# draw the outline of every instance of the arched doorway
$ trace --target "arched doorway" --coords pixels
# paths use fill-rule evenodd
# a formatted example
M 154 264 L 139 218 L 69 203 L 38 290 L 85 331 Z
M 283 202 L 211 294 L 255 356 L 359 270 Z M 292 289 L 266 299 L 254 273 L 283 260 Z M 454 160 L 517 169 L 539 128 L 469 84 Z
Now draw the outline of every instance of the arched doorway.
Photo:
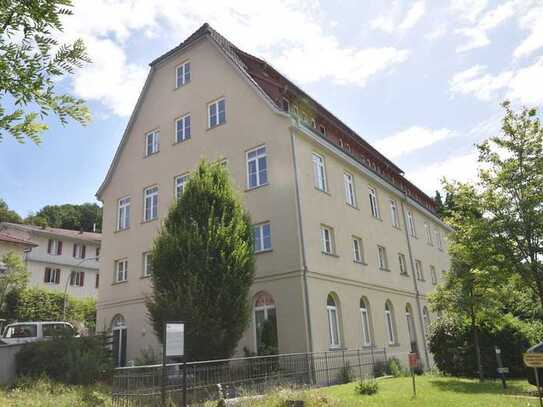
M 123 316 L 118 313 L 113 319 L 111 325 L 112 334 L 113 338 L 112 343 L 112 351 L 113 355 L 114 363 L 116 367 L 121 367 L 126 365 L 127 334 L 127 329 L 126 322 Z
M 255 296 L 254 307 L 255 335 L 256 341 L 256 350 L 258 355 L 263 355 L 278 354 L 277 320 L 275 303 L 272 296 L 266 292 L 260 292 Z

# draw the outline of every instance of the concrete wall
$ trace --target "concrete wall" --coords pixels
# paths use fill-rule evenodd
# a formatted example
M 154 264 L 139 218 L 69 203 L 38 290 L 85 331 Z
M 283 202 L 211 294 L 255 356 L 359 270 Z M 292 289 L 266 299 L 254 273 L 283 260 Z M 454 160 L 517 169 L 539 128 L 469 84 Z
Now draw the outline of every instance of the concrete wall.
M 16 344 L 12 345 L 0 345 L 0 385 L 11 385 L 15 381 L 16 377 L 16 369 L 15 356 L 22 348 L 26 344 Z

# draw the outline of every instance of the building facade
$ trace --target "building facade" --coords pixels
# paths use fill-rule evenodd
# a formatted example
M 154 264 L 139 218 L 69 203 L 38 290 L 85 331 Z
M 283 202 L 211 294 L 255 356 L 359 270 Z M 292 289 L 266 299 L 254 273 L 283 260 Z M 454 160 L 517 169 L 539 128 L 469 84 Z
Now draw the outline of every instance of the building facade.
M 25 252 L 23 257 L 27 266 L 27 270 L 30 274 L 29 285 L 67 293 L 72 296 L 81 298 L 88 297 L 96 298 L 99 284 L 99 262 L 101 237 L 99 233 L 84 232 L 55 228 L 26 225 L 3 222 L 0 226 L 0 233 L 30 242 L 35 245 L 32 249 Z
M 323 107 L 262 60 L 241 51 L 206 24 L 176 48 L 151 63 L 151 70 L 112 164 L 96 196 L 103 202 L 103 247 L 97 325 L 112 329 L 118 345 L 117 361 L 121 365 L 134 358 L 147 346 L 159 346 L 147 317 L 144 299 L 151 289 L 148 254 L 165 215 L 201 158 L 224 163 L 251 216 L 255 238 L 256 276 L 251 292 L 253 319 L 237 348 L 257 352 L 262 348 L 261 332 L 265 324 L 275 325 L 279 353 L 381 347 L 400 356 L 415 349 L 427 366 L 432 360 L 427 350 L 424 331 L 432 317 L 428 311 L 427 294 L 432 291 L 450 265 L 445 241 L 449 228 L 435 216 L 434 201 L 405 179 L 401 170 Z

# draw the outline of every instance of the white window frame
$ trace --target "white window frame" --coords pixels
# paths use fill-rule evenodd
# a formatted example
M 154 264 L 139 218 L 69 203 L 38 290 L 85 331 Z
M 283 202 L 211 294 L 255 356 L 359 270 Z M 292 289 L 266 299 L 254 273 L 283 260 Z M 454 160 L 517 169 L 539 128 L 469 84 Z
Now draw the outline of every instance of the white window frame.
M 45 275 L 48 268 L 50 270 L 49 274 L 49 278 L 47 281 L 43 281 L 47 284 L 56 284 L 54 285 L 60 284 L 61 270 L 60 268 L 46 267 L 45 266 L 44 273 Z M 56 279 L 58 273 L 58 277 L 59 283 L 56 282 L 57 278 Z
M 431 277 L 431 281 L 433 285 L 437 285 L 438 281 L 437 274 L 435 266 L 431 265 L 429 266 Z
M 384 246 L 378 245 L 378 265 L 380 270 L 388 270 L 388 261 L 387 256 L 386 249 Z
M 143 253 L 143 277 L 148 277 L 150 276 L 152 272 L 152 268 L 151 257 L 152 253 L 149 251 Z
M 246 174 L 247 180 L 246 184 L 248 189 L 252 189 L 267 185 L 269 180 L 268 175 L 268 170 L 267 149 L 266 145 L 262 145 L 246 152 Z M 251 175 L 253 174 L 250 170 L 250 165 L 254 162 L 255 170 L 254 174 L 256 178 L 256 183 L 253 185 L 251 185 Z M 265 165 L 264 169 L 261 168 L 261 161 L 262 157 L 264 159 Z
M 362 338 L 363 346 L 367 347 L 372 346 L 371 326 L 369 308 L 368 301 L 363 298 L 362 297 L 361 301 L 364 305 L 363 307 L 361 303 L 360 310 L 361 321 L 362 333 Z
M 443 250 L 443 244 L 442 235 L 440 231 L 436 229 L 434 230 L 436 241 L 436 243 L 439 250 Z
M 391 199 L 390 202 L 390 207 L 391 221 L 393 226 L 397 228 L 401 227 L 400 226 L 399 219 L 398 207 L 397 204 L 395 200 Z
M 264 222 L 262 223 L 256 224 L 252 226 L 253 236 L 258 235 L 258 240 L 254 236 L 254 249 L 255 253 L 260 253 L 270 251 L 272 250 L 272 241 L 271 222 Z M 266 226 L 269 232 L 268 240 L 264 233 Z M 269 246 L 264 245 L 267 239 L 269 242 Z M 260 247 L 257 247 L 257 241 L 261 242 L 260 243 Z
M 85 276 L 84 275 L 84 271 L 76 271 L 72 270 L 69 277 L 70 281 L 69 280 L 70 286 L 84 287 L 84 277 L 81 276 Z
M 174 177 L 174 183 L 175 191 L 174 189 L 175 199 L 179 199 L 184 191 L 189 178 L 190 173 L 186 172 L 188 173 L 181 174 Z M 182 190 L 180 194 L 180 189 Z
M 176 88 L 178 88 L 190 82 L 191 80 L 191 68 L 190 61 L 186 61 L 181 64 L 177 66 L 175 71 L 176 73 Z M 181 70 L 181 74 L 180 76 L 180 72 Z
M 122 259 L 115 260 L 115 280 L 113 280 L 117 283 L 119 283 L 127 281 L 128 265 L 128 259 L 124 258 Z M 122 264 L 122 267 L 119 266 Z
M 395 332 L 395 328 L 393 312 L 393 308 L 388 302 L 386 303 L 385 304 L 385 323 L 386 327 L 388 344 L 391 345 L 395 345 L 396 343 Z
M 128 229 L 130 226 L 130 210 L 131 200 L 130 196 L 126 196 L 119 199 L 117 207 L 117 230 L 120 231 Z
M 160 134 L 159 130 L 155 129 L 150 131 L 145 134 L 145 156 L 147 157 L 155 154 L 159 152 L 159 144 Z M 153 139 L 149 140 L 150 136 Z
M 430 225 L 426 222 L 424 222 L 424 226 L 425 230 L 426 240 L 427 244 L 432 245 L 433 245 L 433 243 L 431 229 Z
M 423 313 L 424 331 L 424 332 L 427 337 L 429 328 L 431 322 L 428 309 L 426 306 L 424 306 L 422 312 Z
M 415 264 L 416 276 L 419 281 L 425 281 L 423 272 L 423 268 L 421 260 L 417 260 L 419 259 L 415 260 Z
M 409 232 L 411 236 L 415 238 L 417 237 L 415 223 L 414 216 L 411 210 L 408 210 L 407 213 L 408 222 Z
M 327 132 L 326 131 L 326 127 L 324 125 L 320 124 L 319 126 L 319 130 L 322 135 L 326 136 Z
M 327 190 L 326 168 L 324 158 L 323 156 L 317 153 L 313 152 L 312 155 L 313 174 L 314 180 L 314 185 L 316 189 L 326 192 Z
M 406 277 L 409 273 L 408 272 L 406 258 L 404 254 L 402 253 L 398 253 L 398 258 L 400 269 L 400 274 L 402 275 L 406 275 Z
M 380 213 L 378 201 L 377 190 L 372 186 L 368 186 L 368 194 L 370 206 L 371 213 L 374 218 L 380 219 Z
M 175 143 L 180 143 L 187 140 L 191 139 L 192 129 L 192 124 L 191 113 L 186 114 L 177 118 L 174 125 L 175 127 Z M 178 127 L 181 123 L 180 128 Z M 188 121 L 188 126 L 187 124 Z
M 333 228 L 325 225 L 321 225 L 320 229 L 321 235 L 321 249 L 323 253 L 331 255 L 335 254 L 334 233 Z
M 360 237 L 354 236 L 352 237 L 353 255 L 353 261 L 357 263 L 364 263 L 363 246 L 362 240 Z
M 226 123 L 226 100 L 224 97 L 209 103 L 207 108 L 208 118 L 208 127 L 209 129 L 217 127 L 222 124 Z M 222 101 L 224 105 L 223 113 L 224 119 L 221 123 L 220 118 L 220 113 L 219 106 Z M 215 119 L 212 123 L 212 118 L 213 116 Z M 214 111 L 212 115 L 212 110 Z
M 86 252 L 86 246 L 86 245 L 79 243 L 74 243 L 74 247 L 73 252 L 72 254 L 74 258 L 80 259 L 84 259 L 85 257 L 83 257 L 84 251 Z M 83 249 L 85 246 L 85 250 Z M 86 253 L 85 254 L 86 257 Z
M 350 173 L 346 171 L 344 173 L 344 179 L 345 193 L 346 203 L 349 205 L 353 207 L 357 207 L 356 191 L 355 187 L 354 178 L 354 176 Z
M 158 185 L 153 185 L 144 189 L 143 199 L 144 197 L 143 212 L 143 222 L 149 222 L 158 219 L 158 198 L 159 190 Z
M 327 311 L 329 334 L 329 345 L 330 349 L 337 349 L 341 347 L 341 339 L 339 318 L 339 314 L 337 305 L 337 301 L 332 297 L 334 305 L 326 305 Z

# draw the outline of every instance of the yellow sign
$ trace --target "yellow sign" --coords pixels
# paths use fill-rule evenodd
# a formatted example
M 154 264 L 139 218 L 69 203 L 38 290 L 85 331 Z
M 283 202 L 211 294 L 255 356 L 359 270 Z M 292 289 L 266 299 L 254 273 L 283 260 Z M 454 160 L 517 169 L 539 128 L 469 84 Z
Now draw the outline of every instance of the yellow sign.
M 543 353 L 525 353 L 523 354 L 523 358 L 524 362 L 527 367 L 539 368 L 543 368 Z

